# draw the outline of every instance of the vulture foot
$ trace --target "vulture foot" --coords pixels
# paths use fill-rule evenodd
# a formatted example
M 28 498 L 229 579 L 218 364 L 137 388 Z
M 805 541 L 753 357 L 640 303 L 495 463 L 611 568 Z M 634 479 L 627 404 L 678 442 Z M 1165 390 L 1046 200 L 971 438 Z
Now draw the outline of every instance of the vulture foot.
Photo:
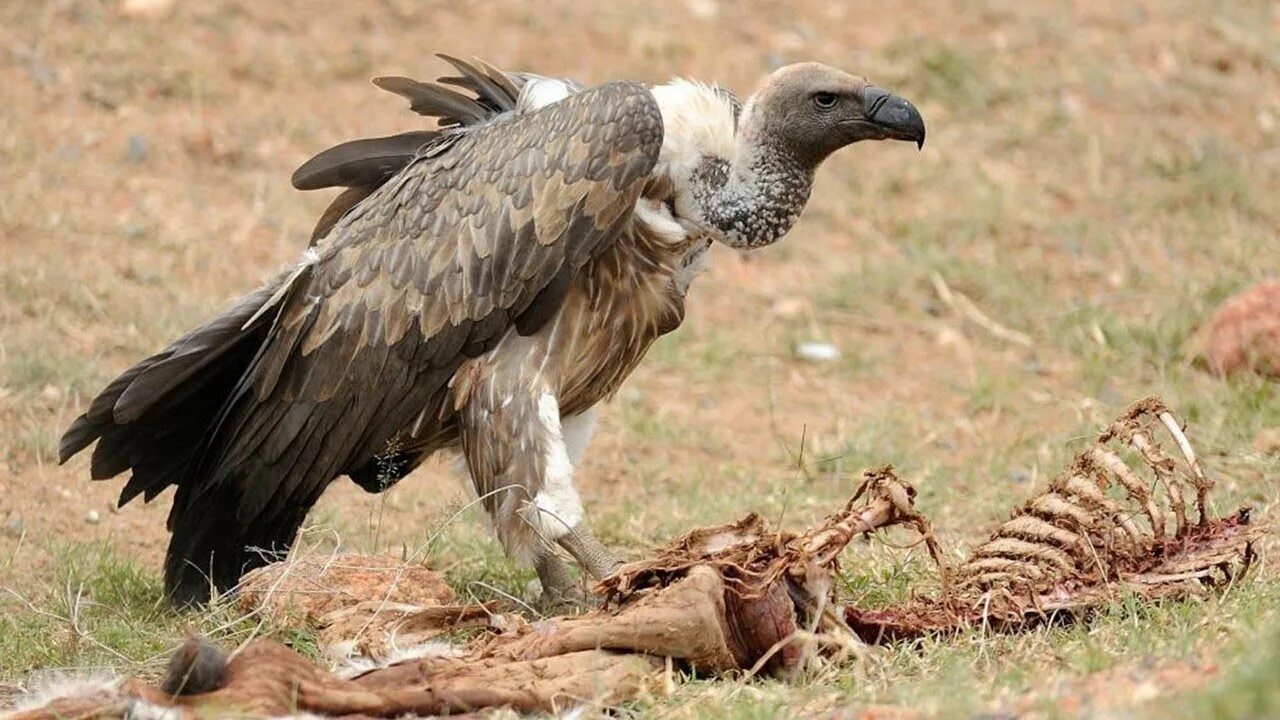
M 535 604 L 536 609 L 543 614 L 556 615 L 584 609 L 591 604 L 587 594 L 573 576 L 565 562 L 553 551 L 549 551 L 536 562 L 536 569 L 542 589 L 541 595 Z
M 596 580 L 603 580 L 614 572 L 621 563 L 604 545 L 585 529 L 575 528 L 559 539 L 559 543 L 577 562 L 584 573 Z
M 565 562 L 555 550 L 549 549 L 536 563 L 537 574 L 542 587 L 542 594 L 537 604 L 539 610 L 545 612 L 583 609 L 596 604 L 575 578 Z M 558 544 L 572 556 L 581 569 L 583 576 L 596 580 L 602 580 L 610 575 L 621 565 L 620 561 L 586 530 L 577 528 L 557 540 Z

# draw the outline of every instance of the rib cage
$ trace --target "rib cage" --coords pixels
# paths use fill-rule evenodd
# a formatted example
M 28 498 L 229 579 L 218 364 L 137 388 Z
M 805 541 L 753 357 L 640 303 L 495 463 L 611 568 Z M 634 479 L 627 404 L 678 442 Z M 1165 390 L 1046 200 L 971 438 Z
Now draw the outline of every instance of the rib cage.
M 1065 580 L 1102 583 L 1120 581 L 1126 572 L 1134 569 L 1132 560 L 1158 554 L 1161 545 L 1186 541 L 1196 530 L 1210 522 L 1204 501 L 1212 483 L 1205 475 L 1178 421 L 1161 400 L 1150 396 L 1131 405 L 1042 492 L 1019 508 L 955 571 L 956 591 L 965 598 L 997 592 L 1018 596 L 1036 595 Z M 1194 525 L 1188 518 L 1189 497 L 1197 517 Z M 1159 440 L 1162 436 L 1173 446 L 1167 451 Z

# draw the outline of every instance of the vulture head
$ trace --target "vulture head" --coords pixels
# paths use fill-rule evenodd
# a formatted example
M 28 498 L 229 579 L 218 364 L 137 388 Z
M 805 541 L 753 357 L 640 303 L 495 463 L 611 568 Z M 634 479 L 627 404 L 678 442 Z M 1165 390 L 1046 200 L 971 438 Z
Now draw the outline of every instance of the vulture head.
M 925 135 L 923 119 L 914 106 L 905 100 L 870 84 L 864 79 L 819 63 L 799 63 L 784 67 L 771 74 L 750 98 L 744 111 L 740 131 L 749 142 L 774 144 L 800 163 L 815 167 L 834 151 L 861 140 L 895 139 L 916 142 L 919 147 L 923 146 Z
M 693 161 L 685 163 L 686 176 L 682 178 L 679 166 L 672 168 L 679 191 L 675 203 L 676 215 L 705 230 L 712 237 L 738 249 L 760 247 L 776 241 L 790 229 L 807 203 L 816 168 L 836 150 L 863 140 L 905 140 L 924 146 L 925 126 L 919 111 L 909 102 L 856 76 L 813 62 L 788 65 L 770 74 L 747 100 L 731 132 L 722 129 L 716 141 L 703 144 Z M 665 122 L 682 120 L 663 113 Z

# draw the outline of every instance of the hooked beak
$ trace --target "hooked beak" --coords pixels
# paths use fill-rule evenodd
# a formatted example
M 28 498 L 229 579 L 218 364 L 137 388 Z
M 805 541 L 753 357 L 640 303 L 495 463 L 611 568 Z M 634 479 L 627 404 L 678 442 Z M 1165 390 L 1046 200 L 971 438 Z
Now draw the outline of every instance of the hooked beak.
M 918 110 L 909 102 L 881 88 L 869 85 L 862 92 L 863 117 L 859 120 L 880 131 L 880 139 L 892 139 L 916 142 L 918 149 L 922 149 L 925 138 L 925 127 L 923 119 Z

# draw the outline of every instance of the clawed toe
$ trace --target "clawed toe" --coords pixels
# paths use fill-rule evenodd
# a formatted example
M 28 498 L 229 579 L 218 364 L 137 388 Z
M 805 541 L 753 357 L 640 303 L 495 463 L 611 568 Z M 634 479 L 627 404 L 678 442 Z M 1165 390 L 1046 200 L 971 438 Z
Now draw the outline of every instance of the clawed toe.
M 580 585 L 575 584 L 565 588 L 544 588 L 535 604 L 535 609 L 546 616 L 554 615 L 577 614 L 597 606 L 594 597 L 584 591 Z

